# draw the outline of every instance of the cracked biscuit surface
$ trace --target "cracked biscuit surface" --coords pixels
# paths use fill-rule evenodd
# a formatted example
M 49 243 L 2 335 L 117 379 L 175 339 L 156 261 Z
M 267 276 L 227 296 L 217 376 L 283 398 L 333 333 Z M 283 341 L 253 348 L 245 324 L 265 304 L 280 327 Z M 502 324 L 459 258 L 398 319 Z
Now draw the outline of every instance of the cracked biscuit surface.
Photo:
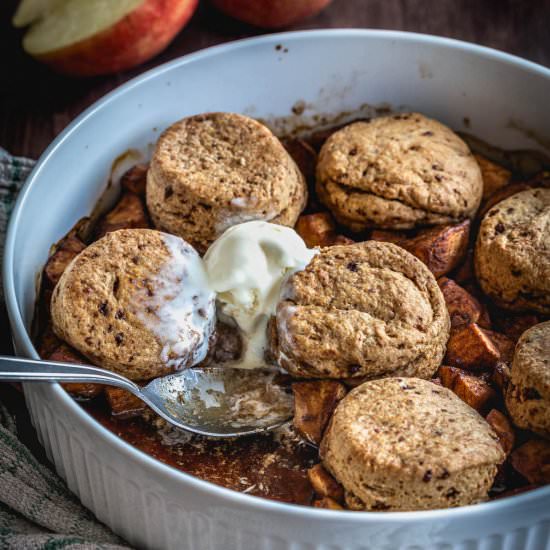
M 516 347 L 511 369 L 511 377 L 506 389 L 505 396 L 506 406 L 515 424 L 521 428 L 531 430 L 545 437 L 550 439 L 550 320 L 536 325 L 524 332 L 520 338 Z
M 347 505 L 354 510 L 402 511 L 445 508 L 477 503 L 486 500 L 497 471 L 497 467 L 505 458 L 496 434 L 482 417 L 452 392 L 429 381 L 415 378 L 388 378 L 366 382 L 351 391 L 338 405 L 321 443 L 320 453 L 324 466 L 345 488 Z
M 304 177 L 281 143 L 266 126 L 248 117 L 231 113 L 207 113 L 186 118 L 170 126 L 158 140 L 148 173 L 146 196 L 148 208 L 155 226 L 161 230 L 181 236 L 202 252 L 226 229 L 238 223 L 253 220 L 262 220 L 293 226 L 306 203 L 307 191 Z
M 85 355 L 93 364 L 119 373 L 133 380 L 144 380 L 167 374 L 173 370 L 197 363 L 205 356 L 215 321 L 214 294 L 200 285 L 200 259 L 196 251 L 180 238 L 147 229 L 131 229 L 111 232 L 82 251 L 67 267 L 53 292 L 51 310 L 54 332 L 63 340 Z
M 321 200 L 332 212 L 339 222 L 357 232 L 373 227 L 397 229 L 406 229 L 422 226 L 456 222 L 473 216 L 479 206 L 483 189 L 481 173 L 477 162 L 464 141 L 443 124 L 416 113 L 406 113 L 353 123 L 332 134 L 322 148 L 317 166 L 317 192 Z
M 294 376 L 316 378 L 377 377 L 399 375 L 429 378 L 439 366 L 445 352 L 450 323 L 443 296 L 433 275 L 422 262 L 400 247 L 389 243 L 369 241 L 361 243 L 321 249 L 305 269 L 291 276 L 282 287 L 280 301 L 270 325 L 271 355 L 278 364 Z
M 481 224 L 477 239 L 475 251 L 475 268 L 478 281 L 483 291 L 501 307 L 513 310 L 531 310 L 550 315 L 550 188 L 535 188 L 520 192 L 498 203 L 487 212 Z

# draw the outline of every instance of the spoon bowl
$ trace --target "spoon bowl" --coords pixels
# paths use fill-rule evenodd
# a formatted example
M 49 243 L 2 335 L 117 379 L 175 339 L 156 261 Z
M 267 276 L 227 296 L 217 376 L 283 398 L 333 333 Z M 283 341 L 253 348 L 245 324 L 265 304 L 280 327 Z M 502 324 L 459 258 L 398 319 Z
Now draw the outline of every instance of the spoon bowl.
M 0 380 L 6 381 L 65 382 L 96 383 L 114 386 L 129 391 L 145 403 L 160 416 L 175 427 L 204 436 L 223 438 L 251 435 L 272 430 L 280 426 L 292 416 L 293 398 L 287 388 L 277 380 L 277 371 L 269 369 L 239 369 L 221 366 L 214 366 L 202 368 L 191 368 L 153 380 L 143 387 L 116 373 L 93 366 L 51 361 L 41 361 L 0 355 Z

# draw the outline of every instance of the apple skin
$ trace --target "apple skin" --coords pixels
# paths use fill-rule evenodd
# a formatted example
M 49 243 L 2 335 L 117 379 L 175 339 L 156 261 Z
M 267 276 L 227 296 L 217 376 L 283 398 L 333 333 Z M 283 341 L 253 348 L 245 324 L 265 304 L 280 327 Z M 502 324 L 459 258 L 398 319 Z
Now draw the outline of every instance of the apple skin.
M 92 36 L 58 50 L 34 56 L 39 60 L 50 66 L 58 72 L 75 76 L 92 76 L 108 74 L 125 70 L 140 64 L 153 57 L 164 49 L 189 20 L 197 8 L 198 0 L 145 0 L 131 12 L 110 27 Z
M 319 12 L 327 6 L 332 0 L 212 0 L 213 4 L 224 13 L 236 19 L 259 27 L 273 29 L 284 27 L 298 22 Z

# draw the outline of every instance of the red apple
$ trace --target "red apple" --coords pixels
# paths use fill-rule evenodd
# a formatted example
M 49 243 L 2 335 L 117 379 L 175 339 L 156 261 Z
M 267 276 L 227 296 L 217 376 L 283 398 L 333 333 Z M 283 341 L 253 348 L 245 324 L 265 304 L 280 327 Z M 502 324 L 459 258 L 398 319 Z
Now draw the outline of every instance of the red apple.
M 253 25 L 265 28 L 279 28 L 291 25 L 319 12 L 329 4 L 332 0 L 212 0 L 213 4 L 225 13 L 237 19 Z
M 14 18 L 14 24 L 24 24 L 37 19 L 23 38 L 23 47 L 29 54 L 60 72 L 81 76 L 87 76 L 112 73 L 130 68 L 147 60 L 163 50 L 188 21 L 197 7 L 198 0 L 48 0 L 44 9 L 36 9 L 37 0 L 24 0 Z M 31 4 L 31 9 L 24 10 L 26 4 Z

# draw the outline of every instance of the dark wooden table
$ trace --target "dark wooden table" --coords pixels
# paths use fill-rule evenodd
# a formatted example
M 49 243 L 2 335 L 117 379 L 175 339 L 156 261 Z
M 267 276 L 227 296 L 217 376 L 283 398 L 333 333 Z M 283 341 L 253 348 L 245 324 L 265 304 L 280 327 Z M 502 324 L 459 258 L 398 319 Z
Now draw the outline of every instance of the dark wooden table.
M 204 0 L 190 23 L 164 52 L 146 64 L 133 70 L 111 76 L 88 79 L 72 79 L 54 74 L 25 55 L 20 46 L 22 33 L 11 28 L 10 19 L 16 5 L 17 0 L 3 0 L 0 4 L 0 43 L 3 56 L 0 84 L 0 145 L 15 154 L 36 158 L 56 135 L 77 115 L 101 96 L 130 78 L 163 62 L 202 48 L 228 41 L 259 34 L 263 31 L 237 22 L 219 14 Z M 402 30 L 446 36 L 482 44 L 518 55 L 550 67 L 550 0 L 334 0 L 333 4 L 321 14 L 289 30 L 335 27 L 381 28 Z M 10 387 L 0 385 L 0 399 L 16 414 L 22 438 L 36 453 L 40 453 L 20 395 Z M 8 354 L 11 350 L 8 325 L 4 315 L 0 315 L 0 351 Z

